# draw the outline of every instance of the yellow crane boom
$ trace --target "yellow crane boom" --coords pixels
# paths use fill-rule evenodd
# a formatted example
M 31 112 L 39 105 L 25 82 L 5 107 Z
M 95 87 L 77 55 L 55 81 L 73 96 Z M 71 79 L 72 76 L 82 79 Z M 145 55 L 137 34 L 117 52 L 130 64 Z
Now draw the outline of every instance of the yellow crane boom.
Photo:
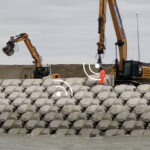
M 98 33 L 100 34 L 100 42 L 97 43 L 98 47 L 98 52 L 99 58 L 98 62 L 101 66 L 102 61 L 101 58 L 101 54 L 103 54 L 105 49 L 105 32 L 106 16 L 107 2 L 108 2 L 112 18 L 116 34 L 117 39 L 116 46 L 117 44 L 119 48 L 120 60 L 119 71 L 122 72 L 123 72 L 123 61 L 126 61 L 127 59 L 127 42 L 126 37 L 122 23 L 122 22 L 119 11 L 116 1 L 117 0 L 100 0 L 99 7 L 99 29 Z

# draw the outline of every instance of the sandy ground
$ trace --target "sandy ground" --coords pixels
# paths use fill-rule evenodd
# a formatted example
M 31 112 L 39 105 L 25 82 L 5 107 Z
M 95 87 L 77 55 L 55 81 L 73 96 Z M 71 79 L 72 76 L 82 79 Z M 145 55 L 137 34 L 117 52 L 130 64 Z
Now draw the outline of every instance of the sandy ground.
M 28 79 L 32 74 L 32 70 L 34 69 L 34 66 L 32 65 L 0 65 L 0 79 L 24 79 L 26 73 Z M 83 70 L 83 65 L 77 64 L 67 64 L 69 65 L 63 64 L 56 64 L 58 65 L 53 65 L 51 66 L 52 72 L 57 73 L 59 73 L 61 78 L 78 77 L 86 77 L 86 76 Z M 103 65 L 103 67 L 106 72 L 106 73 L 110 73 L 112 66 L 113 65 L 106 64 L 108 65 Z M 91 65 L 91 69 L 95 72 L 97 72 L 97 70 L 94 65 Z M 88 74 L 92 74 L 89 69 L 87 64 L 86 66 L 86 70 Z

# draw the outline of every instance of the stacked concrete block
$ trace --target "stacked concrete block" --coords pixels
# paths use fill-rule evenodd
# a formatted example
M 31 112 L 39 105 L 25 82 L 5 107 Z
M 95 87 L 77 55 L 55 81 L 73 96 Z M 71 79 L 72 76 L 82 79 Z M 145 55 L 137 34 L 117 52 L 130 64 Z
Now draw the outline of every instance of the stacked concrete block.
M 99 79 L 100 77 L 100 75 L 90 75 L 91 78 L 90 78 L 88 78 L 85 84 L 86 84 L 86 85 L 91 87 L 99 82 L 99 80 L 93 80 L 92 78 L 96 79 Z
M 58 107 L 62 107 L 65 106 L 65 105 L 67 102 L 69 98 L 62 98 L 58 100 L 55 105 Z
M 11 86 L 11 84 L 13 81 L 13 79 L 6 79 L 1 83 L 1 87 L 4 88 L 8 87 L 10 84 Z
M 81 78 L 70 78 L 68 79 L 50 79 L 12 80 L 6 80 L 0 81 L 0 133 L 11 134 L 22 134 L 45 135 L 49 135 L 53 134 L 61 136 L 85 136 L 89 137 L 104 136 L 131 135 L 132 136 L 150 135 L 149 128 L 150 130 L 150 85 L 147 84 L 136 87 L 131 85 L 119 85 L 113 88 L 113 87 L 105 85 L 98 85 L 98 80 L 92 81 L 91 79 Z M 71 86 L 73 93 L 73 97 L 71 94 L 71 90 L 63 81 L 67 82 Z M 99 79 L 99 75 L 97 75 L 92 77 Z
M 25 99 L 26 98 L 17 98 L 13 101 L 12 105 L 16 107 L 20 106 L 23 102 Z
M 142 85 L 141 85 L 137 87 L 137 91 L 141 93 L 141 94 L 145 94 L 146 92 L 150 91 L 150 85 L 148 84 L 144 84 Z
M 22 86 L 22 87 L 27 88 L 31 86 L 35 79 L 27 79 L 23 81 Z

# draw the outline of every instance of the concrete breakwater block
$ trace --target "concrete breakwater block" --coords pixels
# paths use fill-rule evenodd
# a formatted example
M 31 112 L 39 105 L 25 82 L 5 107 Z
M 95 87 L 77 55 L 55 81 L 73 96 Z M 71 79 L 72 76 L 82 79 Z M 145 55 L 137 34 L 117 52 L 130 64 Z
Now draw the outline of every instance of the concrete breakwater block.
M 49 112 L 51 113 L 47 113 L 44 117 L 44 121 L 48 122 L 52 122 L 50 121 L 54 120 L 55 117 L 57 113 L 53 112 Z
M 55 105 L 58 107 L 62 107 L 66 104 L 69 99 L 70 98 L 62 98 L 58 100 Z
M 63 79 L 70 84 L 73 90 L 73 97 L 71 97 L 70 89 L 61 81 L 57 82 L 53 81 L 56 79 L 22 80 L 15 81 L 13 80 L 7 80 L 2 81 L 0 91 L 0 133 L 17 134 L 49 135 L 53 134 L 61 136 L 75 136 L 77 135 L 82 136 L 92 137 L 101 136 L 112 136 L 123 135 L 127 134 L 133 136 L 150 135 L 149 131 L 150 127 L 150 104 L 149 100 L 150 87 L 148 84 L 144 85 L 141 85 L 137 88 L 131 85 L 119 85 L 113 88 L 112 86 L 99 85 L 94 81 L 87 82 L 87 79 L 69 78 L 71 79 Z M 56 86 L 60 85 L 66 88 L 67 96 L 65 92 L 62 88 Z M 61 92 L 61 96 L 57 96 L 57 92 Z M 90 85 L 86 85 L 86 83 L 90 83 Z
M 145 98 L 148 100 L 150 100 L 150 92 L 146 92 L 144 95 L 144 99 Z
M 138 115 L 140 115 L 144 113 L 146 109 L 146 106 L 142 105 L 140 106 L 136 106 L 133 111 L 134 112 Z
M 117 134 L 118 130 L 119 129 L 109 129 L 111 130 L 107 130 L 105 133 L 105 136 L 115 136 Z
M 65 136 L 67 134 L 68 130 L 69 129 L 59 129 L 56 131 L 56 135 L 59 136 Z
M 87 128 L 92 129 L 95 127 L 95 122 L 91 120 L 86 120 L 86 121 L 83 126 L 83 128 L 89 129 Z
M 14 112 L 15 111 L 15 107 L 12 105 L 7 105 L 2 112 Z
M 80 136 L 89 137 L 90 137 L 91 133 L 92 133 L 93 129 L 81 129 L 81 131 L 79 133 Z
M 120 97 L 121 99 L 125 101 L 129 100 L 134 92 L 132 91 L 126 91 L 122 93 Z
M 49 128 L 53 131 L 57 130 L 59 127 L 62 121 L 60 120 L 56 120 L 52 121 L 49 125 Z
M 91 133 L 90 132 L 90 137 L 95 137 L 100 136 L 101 131 L 98 129 L 93 129 Z
M 119 122 L 123 122 L 127 120 L 127 116 L 128 117 L 130 113 L 126 112 L 122 112 L 120 113 L 116 116 L 115 120 Z
M 52 98 L 55 102 L 56 101 L 61 98 L 70 98 L 70 94 L 71 93 L 67 92 L 67 95 L 65 91 L 58 91 L 52 94 L 54 95 L 51 96 L 51 100 Z M 60 96 L 57 95 L 57 92 L 61 93 L 60 94 Z
M 14 129 L 10 129 L 8 132 L 8 134 L 12 135 L 17 134 L 19 133 L 20 129 L 21 128 L 12 128 Z
M 35 128 L 35 127 L 38 122 L 38 120 L 30 120 L 26 123 L 25 127 L 27 130 L 31 130 Z
M 61 129 L 69 129 L 71 126 L 71 122 L 67 120 L 63 121 L 62 121 L 59 127 Z
M 35 128 L 46 128 L 46 127 L 48 123 L 42 120 L 41 121 L 37 121 L 39 122 L 35 125 Z
M 22 93 L 20 92 L 14 92 L 10 94 L 8 98 L 9 100 L 13 101 L 17 98 L 20 98 L 24 96 L 22 94 L 21 96 Z M 23 93 L 25 95 L 26 96 L 26 95 L 27 94 Z M 25 97 L 24 97 L 24 98 L 25 98 Z
M 75 121 L 72 128 L 76 130 L 78 130 L 82 129 L 84 124 L 85 124 L 86 121 L 84 120 L 77 120 L 79 121 Z
M 92 93 L 97 94 L 101 92 L 104 87 L 104 85 L 95 85 L 97 86 L 93 86 L 91 90 L 91 92 L 94 92 Z
M 38 86 L 31 86 L 27 88 L 25 92 L 27 94 L 32 94 L 34 92 L 37 87 Z
M 7 96 L 8 95 L 4 93 L 0 93 L 0 99 L 5 99 Z
M 48 105 L 44 105 L 46 106 L 42 106 L 39 111 L 40 114 L 43 115 L 47 114 L 50 110 L 52 106 Z
M 100 107 L 96 105 L 92 105 L 88 107 L 85 112 L 90 115 L 93 114 L 97 109 L 97 113 L 99 111 L 100 112 L 104 112 L 105 111 L 105 107 Z
M 137 121 L 138 115 L 134 113 L 129 113 L 129 114 L 126 120 L 128 121 L 133 120 L 133 121 Z
M 11 128 L 22 128 L 24 124 L 24 122 L 20 120 L 16 120 L 11 126 Z
M 117 115 L 119 113 L 123 106 L 117 105 L 113 105 L 115 106 L 111 106 L 109 110 L 110 113 L 114 115 Z
M 25 135 L 23 134 L 28 134 L 29 132 L 30 131 L 25 128 L 21 128 L 18 133 L 18 134 Z
M 9 86 L 5 89 L 4 93 L 6 94 L 10 94 L 15 91 L 16 87 L 17 86 Z
M 104 131 L 102 130 L 107 130 L 112 121 L 108 120 L 103 120 L 99 122 L 96 128 L 101 130 Z
M 115 85 L 114 92 L 117 92 L 115 93 L 120 94 L 124 92 L 127 87 L 127 85 L 117 85 L 116 87 Z
M 103 102 L 103 105 L 106 107 L 111 107 L 115 101 L 117 99 L 113 98 L 110 98 L 106 100 Z
M 6 121 L 9 117 L 11 113 L 9 112 L 2 112 L 4 113 L 0 114 L 0 122 L 2 122 Z
M 22 86 L 22 87 L 27 88 L 31 86 L 35 79 L 27 79 L 23 81 Z
M 78 117 L 78 120 L 88 120 L 89 116 L 87 113 L 80 113 Z
M 150 112 L 146 113 L 143 113 L 140 118 L 139 120 L 142 121 L 146 122 L 146 123 L 150 122 Z
M 7 130 L 10 129 L 13 124 L 14 124 L 15 120 L 6 120 L 3 125 L 2 127 Z
M 27 112 L 21 115 L 23 116 L 20 117 L 20 121 L 21 120 L 25 122 L 31 119 L 31 118 L 33 114 L 33 112 Z
M 42 107 L 48 99 L 44 98 L 39 98 L 41 99 L 37 99 L 34 104 L 36 107 Z
M 110 129 L 119 129 L 120 127 L 120 123 L 117 121 L 112 121 L 108 127 L 108 131 Z
M 44 128 L 42 131 L 41 133 L 40 131 L 40 135 L 49 135 L 53 132 L 48 128 Z
M 5 88 L 10 85 L 13 81 L 13 79 L 6 79 L 1 83 L 1 87 Z
M 72 122 L 77 120 L 80 113 L 78 112 L 74 112 L 68 115 L 70 116 L 67 117 L 67 121 L 68 120 Z
M 31 134 L 35 136 L 40 135 L 44 128 L 36 128 L 32 130 Z
M 131 132 L 131 136 L 137 137 L 138 135 L 138 137 L 143 135 L 144 133 L 144 129 L 139 129 L 141 130 L 134 130 Z
M 45 79 L 42 84 L 43 87 L 47 88 L 48 86 L 55 85 L 59 85 L 63 82 L 60 81 L 57 81 L 57 79 Z M 61 80 L 60 78 L 59 80 Z
M 88 78 L 85 84 L 88 86 L 92 86 L 100 81 L 97 80 L 94 80 L 90 78 Z M 90 75 L 91 77 L 95 79 L 99 79 L 100 77 L 100 75 Z
M 68 129 L 67 133 L 65 134 L 68 136 L 72 136 L 77 135 L 77 132 L 79 132 L 73 129 Z
M 141 93 L 142 94 L 146 93 L 146 92 L 150 91 L 150 85 L 148 84 L 142 84 L 144 85 L 140 85 L 137 87 L 137 91 Z
M 76 100 L 80 100 L 85 97 L 83 96 L 88 92 L 84 91 L 80 91 L 76 93 L 75 93 L 74 97 Z
M 81 84 L 77 85 L 72 85 L 71 87 L 74 94 L 78 92 L 79 92 L 79 91 L 82 86 Z
M 11 113 L 8 118 L 10 120 L 18 120 L 20 116 L 20 114 L 19 114 L 15 112 L 16 113 Z
M 22 105 L 20 105 L 17 110 L 18 113 L 21 114 L 25 113 L 27 109 L 29 106 L 30 105 L 24 104 Z
M 131 98 L 133 99 L 129 99 L 126 104 L 128 106 L 132 108 L 133 108 L 137 106 L 139 101 L 140 101 L 140 98 Z
M 85 108 L 89 106 L 91 105 L 89 104 L 91 104 L 93 99 L 89 98 L 84 98 L 80 101 L 79 105 L 81 105 L 81 107 Z
M 2 111 L 8 106 L 6 105 L 0 105 L 0 113 L 4 112 Z
M 74 83 L 76 85 L 81 85 L 85 84 L 86 78 L 76 78 L 76 79 Z
M 133 130 L 136 123 L 136 121 L 127 121 L 125 124 L 124 130 L 125 129 L 127 131 L 132 131 Z
M 98 122 L 102 120 L 105 113 L 101 112 L 95 112 L 90 119 L 94 121 L 94 122 Z
M 32 117 L 31 115 L 31 120 L 41 120 L 42 116 L 40 113 L 33 113 Z
M 56 92 L 57 91 L 63 91 L 64 89 L 60 87 L 57 87 L 57 85 L 51 85 L 50 87 L 49 85 L 46 91 L 48 94 L 52 94 Z
M 70 86 L 74 84 L 76 80 L 76 78 L 69 78 L 65 79 L 65 83 L 66 81 Z M 64 83 L 63 85 L 64 87 L 68 87 L 69 86 Z
M 25 99 L 26 98 L 17 98 L 13 101 L 12 105 L 13 103 L 13 107 L 14 106 L 17 107 L 15 106 L 20 106 Z
M 65 119 L 65 115 L 62 113 L 57 113 L 53 119 L 54 120 L 64 120 Z

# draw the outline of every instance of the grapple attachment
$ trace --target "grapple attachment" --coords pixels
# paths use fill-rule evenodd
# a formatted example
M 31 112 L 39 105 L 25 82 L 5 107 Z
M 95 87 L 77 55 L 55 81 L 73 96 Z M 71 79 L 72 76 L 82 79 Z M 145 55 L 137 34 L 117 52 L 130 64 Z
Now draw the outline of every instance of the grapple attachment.
M 14 54 L 14 49 L 15 45 L 12 41 L 8 41 L 10 42 L 7 42 L 7 46 L 6 46 L 1 50 L 8 56 L 10 56 Z

